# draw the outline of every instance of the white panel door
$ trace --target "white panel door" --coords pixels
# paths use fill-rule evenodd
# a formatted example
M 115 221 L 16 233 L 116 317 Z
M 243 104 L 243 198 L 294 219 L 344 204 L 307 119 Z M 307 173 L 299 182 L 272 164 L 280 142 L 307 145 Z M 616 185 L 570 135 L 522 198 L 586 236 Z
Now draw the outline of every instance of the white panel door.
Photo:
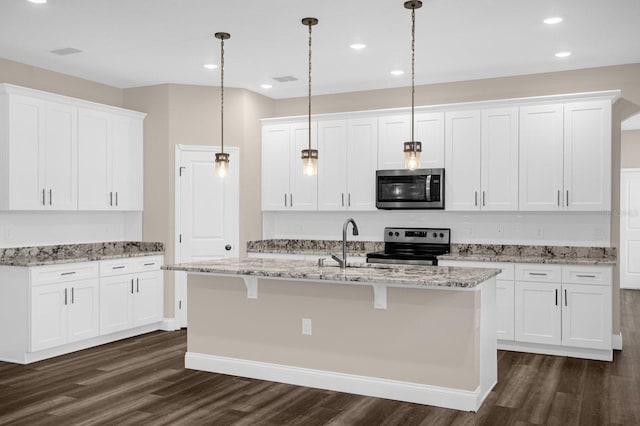
M 482 110 L 481 155 L 481 210 L 518 211 L 518 130 L 519 126 L 518 119 L 518 107 Z
M 134 275 L 118 275 L 120 276 L 100 277 L 100 335 L 103 335 L 120 331 L 131 328 L 133 321 L 133 312 L 132 308 L 135 279 Z
M 562 284 L 562 344 L 566 346 L 600 349 L 611 349 L 612 326 L 611 303 L 611 288 L 607 286 L 576 284 Z
M 447 210 L 480 210 L 480 157 L 481 147 L 480 140 L 481 130 L 480 111 L 456 111 L 445 113 L 445 120 L 445 205 Z
M 514 340 L 514 281 L 510 281 L 496 280 L 496 335 L 498 339 L 505 340 Z
M 47 194 L 47 208 L 57 210 L 78 210 L 77 200 L 78 188 L 78 108 L 74 106 L 46 102 L 43 126 L 42 130 L 44 137 L 44 171 Z
M 31 352 L 53 347 L 67 343 L 67 303 L 69 302 L 66 282 L 57 284 L 43 285 L 31 287 Z
M 405 141 L 410 141 L 410 115 L 404 114 L 405 115 L 383 116 L 378 117 L 378 169 L 382 170 L 391 169 L 404 169 L 404 158 L 403 145 Z
M 621 171 L 620 208 L 620 257 L 619 261 L 620 277 L 620 288 L 629 288 L 640 289 L 640 169 L 624 169 Z
M 520 149 L 519 156 L 520 160 L 519 181 L 519 209 L 523 211 L 555 211 L 563 208 L 563 146 L 563 105 L 559 104 L 552 105 L 532 106 L 520 106 Z
M 611 211 L 611 101 L 591 101 L 564 104 L 564 203 L 567 209 L 571 210 L 594 211 Z
M 434 113 L 421 113 L 415 115 L 415 121 L 414 130 L 416 140 L 422 142 L 421 168 L 441 168 L 445 167 L 445 135 L 444 112 L 438 112 Z
M 318 165 L 318 210 L 341 210 L 347 208 L 347 182 L 348 168 L 356 163 L 356 158 L 348 157 L 348 151 L 347 120 L 318 121 L 318 148 L 319 152 Z M 348 158 L 352 161 L 347 165 Z
M 289 197 L 290 163 L 290 129 L 288 124 L 278 124 L 262 126 L 262 210 L 284 210 L 289 208 L 288 197 Z
M 135 279 L 135 290 L 133 300 L 133 326 L 135 327 L 161 321 L 163 318 L 163 313 L 164 305 L 162 271 L 154 271 L 138 274 Z
M 230 154 L 229 174 L 222 179 L 215 174 L 215 152 L 219 152 L 219 148 L 209 147 L 183 147 L 179 146 L 176 151 L 177 170 L 179 171 L 176 188 L 176 208 L 177 230 L 176 263 L 182 263 L 229 257 L 237 257 L 239 253 L 239 168 L 240 156 L 238 148 L 228 148 L 224 150 Z M 187 327 L 187 296 L 186 273 L 178 271 L 175 275 L 176 289 L 176 311 L 179 324 L 183 327 Z
M 78 122 L 79 120 L 78 151 L 79 160 L 78 193 L 78 202 L 79 210 L 110 210 L 113 203 L 111 177 L 112 159 L 110 142 L 112 135 L 111 116 L 105 112 L 88 109 L 80 108 Z
M 527 282 L 515 281 L 515 341 L 557 345 L 561 343 L 561 327 L 560 284 Z
M 351 210 L 376 210 L 375 195 L 377 161 L 378 121 L 376 117 L 353 119 L 348 120 L 347 170 L 347 185 L 346 206 Z
M 317 176 L 304 176 L 302 164 L 301 153 L 303 149 L 308 149 L 309 141 L 309 134 L 308 123 L 295 123 L 290 125 L 291 132 L 290 171 L 290 192 L 289 205 L 294 210 L 317 210 Z M 317 127 L 316 123 L 312 123 L 311 135 L 312 139 L 311 149 L 317 149 Z M 323 154 L 319 151 L 319 156 Z
M 39 210 L 45 208 L 46 198 L 45 178 L 41 166 L 45 156 L 41 149 L 41 117 L 43 113 L 42 101 L 17 95 L 10 95 L 9 116 L 10 166 L 9 192 L 10 198 L 8 207 L 12 210 Z
M 68 284 L 68 343 L 90 338 L 99 335 L 99 278 L 94 279 L 75 281 Z
M 143 120 L 131 117 L 114 115 L 111 146 L 112 165 L 111 172 L 112 192 L 115 193 L 112 207 L 117 210 L 143 210 Z

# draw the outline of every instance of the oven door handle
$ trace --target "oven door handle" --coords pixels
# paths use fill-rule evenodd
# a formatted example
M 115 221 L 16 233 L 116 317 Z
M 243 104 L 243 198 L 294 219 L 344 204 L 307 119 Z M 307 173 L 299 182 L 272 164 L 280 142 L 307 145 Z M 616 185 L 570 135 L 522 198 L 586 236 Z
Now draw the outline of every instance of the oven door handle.
M 426 176 L 426 201 L 431 201 L 431 181 L 432 175 L 430 174 Z

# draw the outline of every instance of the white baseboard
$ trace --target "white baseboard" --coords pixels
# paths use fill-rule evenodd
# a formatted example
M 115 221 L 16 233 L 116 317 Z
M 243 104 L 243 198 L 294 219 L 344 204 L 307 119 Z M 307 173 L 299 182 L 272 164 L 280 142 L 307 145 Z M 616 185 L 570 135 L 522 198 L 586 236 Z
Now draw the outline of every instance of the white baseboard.
M 615 350 L 622 350 L 623 348 L 623 339 L 621 331 L 619 334 L 616 334 L 612 335 L 612 348 Z
M 177 318 L 164 318 L 161 324 L 160 329 L 160 330 L 167 331 L 172 331 L 179 330 L 180 328 L 176 319 Z
M 185 368 L 278 382 L 316 388 L 377 397 L 467 411 L 477 411 L 481 405 L 484 395 L 480 395 L 480 387 L 473 391 L 455 389 L 363 376 L 268 363 L 210 355 L 191 352 L 187 352 L 185 356 Z
M 613 350 L 578 348 L 564 346 L 560 346 L 512 341 L 498 340 L 498 349 L 502 350 L 542 354 L 573 357 L 577 358 L 590 359 L 604 361 L 613 361 Z

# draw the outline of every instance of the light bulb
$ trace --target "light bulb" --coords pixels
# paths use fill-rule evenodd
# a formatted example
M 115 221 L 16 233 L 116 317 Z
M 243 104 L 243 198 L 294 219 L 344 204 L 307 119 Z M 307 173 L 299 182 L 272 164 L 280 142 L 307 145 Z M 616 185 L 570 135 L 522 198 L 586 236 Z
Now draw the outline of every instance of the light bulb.
M 218 161 L 217 163 L 216 161 L 215 169 L 216 173 L 219 177 L 223 178 L 227 175 L 228 169 L 228 162 L 224 161 Z
M 303 175 L 308 176 L 313 176 L 317 175 L 317 159 L 313 158 L 307 158 L 303 160 Z
M 405 155 L 405 168 L 409 169 L 410 170 L 414 170 L 420 168 L 420 152 L 406 152 Z

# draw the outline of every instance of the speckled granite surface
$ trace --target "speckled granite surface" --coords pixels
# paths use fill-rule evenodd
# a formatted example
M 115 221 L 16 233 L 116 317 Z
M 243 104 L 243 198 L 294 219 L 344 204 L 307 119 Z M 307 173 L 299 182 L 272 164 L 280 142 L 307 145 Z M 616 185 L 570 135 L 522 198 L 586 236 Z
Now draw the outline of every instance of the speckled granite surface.
M 615 248 L 597 247 L 543 246 L 515 245 L 468 244 L 452 244 L 451 253 L 438 258 L 444 260 L 457 260 L 503 262 L 536 263 L 593 264 L 616 264 L 617 257 Z M 247 252 L 266 253 L 324 255 L 341 252 L 341 241 L 333 240 L 314 240 L 275 239 L 271 240 L 248 241 L 247 246 Z M 348 241 L 347 246 L 349 256 L 365 256 L 368 252 L 384 251 L 384 243 L 377 241 Z
M 164 254 L 164 244 L 159 242 L 146 242 L 122 241 L 120 242 L 112 242 L 57 245 L 10 248 L 0 248 L 0 265 L 17 266 L 34 266 L 51 264 L 66 263 L 101 260 L 117 258 L 133 257 Z
M 172 265 L 163 267 L 162 269 L 219 274 L 245 275 L 263 277 L 342 282 L 346 284 L 369 283 L 379 283 L 394 287 L 428 288 L 439 287 L 472 288 L 500 273 L 498 269 L 396 265 L 374 265 L 370 264 L 356 265 L 351 265 L 345 269 L 341 269 L 333 262 L 321 267 L 310 261 L 274 259 L 244 258 L 229 259 Z
M 452 244 L 451 253 L 439 256 L 439 260 L 457 260 L 503 262 L 572 264 L 611 265 L 616 264 L 617 257 L 615 248 L 597 247 L 544 246 L 498 245 L 458 244 Z

